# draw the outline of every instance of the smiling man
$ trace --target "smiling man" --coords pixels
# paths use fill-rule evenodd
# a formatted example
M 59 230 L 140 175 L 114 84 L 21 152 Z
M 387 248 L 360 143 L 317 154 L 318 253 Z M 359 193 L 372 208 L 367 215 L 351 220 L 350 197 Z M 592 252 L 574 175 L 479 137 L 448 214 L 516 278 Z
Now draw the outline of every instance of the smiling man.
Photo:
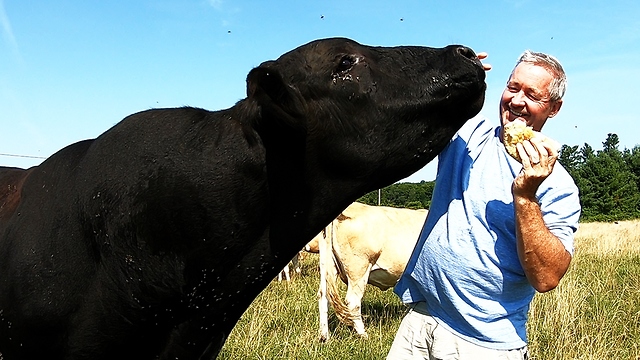
M 415 249 L 395 291 L 410 308 L 399 329 L 387 359 L 528 359 L 526 323 L 529 306 L 535 293 L 553 290 L 568 269 L 573 251 L 573 235 L 577 229 L 580 210 L 578 190 L 569 174 L 557 161 L 558 148 L 535 136 L 516 145 L 521 162 L 507 154 L 503 142 L 504 126 L 519 121 L 538 131 L 561 109 L 567 79 L 560 63 L 549 55 L 527 51 L 519 58 L 500 100 L 501 124 L 492 125 L 490 120 L 479 116 L 467 122 L 438 157 L 438 172 L 431 208 Z
M 503 124 L 517 120 L 523 121 L 537 131 L 541 131 L 548 118 L 552 118 L 559 112 L 566 87 L 566 77 L 560 64 L 548 55 L 527 51 L 522 56 L 520 61 L 513 71 L 501 98 L 500 109 Z

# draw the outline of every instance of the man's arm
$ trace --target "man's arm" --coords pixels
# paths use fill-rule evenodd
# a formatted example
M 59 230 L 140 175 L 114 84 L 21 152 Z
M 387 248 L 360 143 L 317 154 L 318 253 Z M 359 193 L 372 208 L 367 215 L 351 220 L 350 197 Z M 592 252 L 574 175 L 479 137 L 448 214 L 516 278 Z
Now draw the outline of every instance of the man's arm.
M 558 154 L 556 149 L 552 148 L 536 139 L 533 139 L 517 145 L 522 159 L 523 169 L 514 181 L 512 188 L 514 200 L 517 246 L 518 255 L 528 280 L 538 292 L 546 292 L 555 288 L 568 269 L 571 260 L 571 256 L 559 239 L 549 231 L 543 220 L 541 210 L 535 195 L 539 186 L 551 173 L 557 159 Z

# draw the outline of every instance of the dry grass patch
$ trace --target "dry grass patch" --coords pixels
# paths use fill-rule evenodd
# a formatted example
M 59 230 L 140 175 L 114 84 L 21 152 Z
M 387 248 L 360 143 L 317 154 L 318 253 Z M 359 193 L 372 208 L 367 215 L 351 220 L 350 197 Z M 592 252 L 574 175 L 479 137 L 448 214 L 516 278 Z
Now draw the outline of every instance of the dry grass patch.
M 576 252 L 579 254 L 588 254 L 602 256 L 617 256 L 636 255 L 640 254 L 640 220 L 634 220 L 632 221 L 622 221 L 614 223 L 607 223 L 597 222 L 581 224 L 576 235 Z
M 576 237 L 576 252 L 570 268 L 558 288 L 551 292 L 543 294 L 537 294 L 531 306 L 529 326 L 530 347 L 533 359 L 561 360 L 566 359 L 640 359 L 640 221 L 627 221 L 616 223 L 583 223 Z

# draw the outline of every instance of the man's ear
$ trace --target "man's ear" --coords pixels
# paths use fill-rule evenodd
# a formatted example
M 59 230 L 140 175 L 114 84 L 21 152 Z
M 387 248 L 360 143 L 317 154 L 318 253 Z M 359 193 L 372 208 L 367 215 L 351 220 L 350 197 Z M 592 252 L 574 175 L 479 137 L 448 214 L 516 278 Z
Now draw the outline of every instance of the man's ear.
M 305 127 L 303 118 L 304 110 L 304 102 L 296 89 L 288 85 L 283 79 L 279 71 L 269 66 L 269 61 L 251 70 L 247 77 L 247 95 L 248 99 L 256 102 L 261 107 L 262 118 L 274 118 L 293 128 Z
M 559 111 L 562 106 L 563 102 L 563 101 L 561 98 L 553 103 L 551 107 L 551 111 L 548 117 L 551 118 L 555 116 Z

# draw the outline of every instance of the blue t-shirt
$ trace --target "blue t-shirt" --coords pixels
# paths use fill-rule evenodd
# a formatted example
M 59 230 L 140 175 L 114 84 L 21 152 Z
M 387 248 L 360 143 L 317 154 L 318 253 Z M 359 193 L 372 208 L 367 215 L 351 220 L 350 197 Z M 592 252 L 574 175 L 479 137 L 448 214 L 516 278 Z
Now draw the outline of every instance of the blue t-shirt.
M 511 189 L 513 181 L 522 168 L 521 164 L 509 156 L 500 140 L 500 126 L 491 125 L 486 118 L 478 116 L 470 120 L 461 128 L 438 158 L 438 171 L 431 207 L 415 249 L 402 276 L 394 290 L 404 303 L 426 301 L 428 311 L 440 324 L 466 340 L 485 347 L 504 350 L 521 348 L 526 345 L 526 322 L 529 305 L 536 291 L 526 278 L 517 254 L 513 200 Z M 573 235 L 577 228 L 581 209 L 578 196 L 578 190 L 572 178 L 557 161 L 552 174 L 542 182 L 536 194 L 546 226 L 564 245 L 573 255 Z

